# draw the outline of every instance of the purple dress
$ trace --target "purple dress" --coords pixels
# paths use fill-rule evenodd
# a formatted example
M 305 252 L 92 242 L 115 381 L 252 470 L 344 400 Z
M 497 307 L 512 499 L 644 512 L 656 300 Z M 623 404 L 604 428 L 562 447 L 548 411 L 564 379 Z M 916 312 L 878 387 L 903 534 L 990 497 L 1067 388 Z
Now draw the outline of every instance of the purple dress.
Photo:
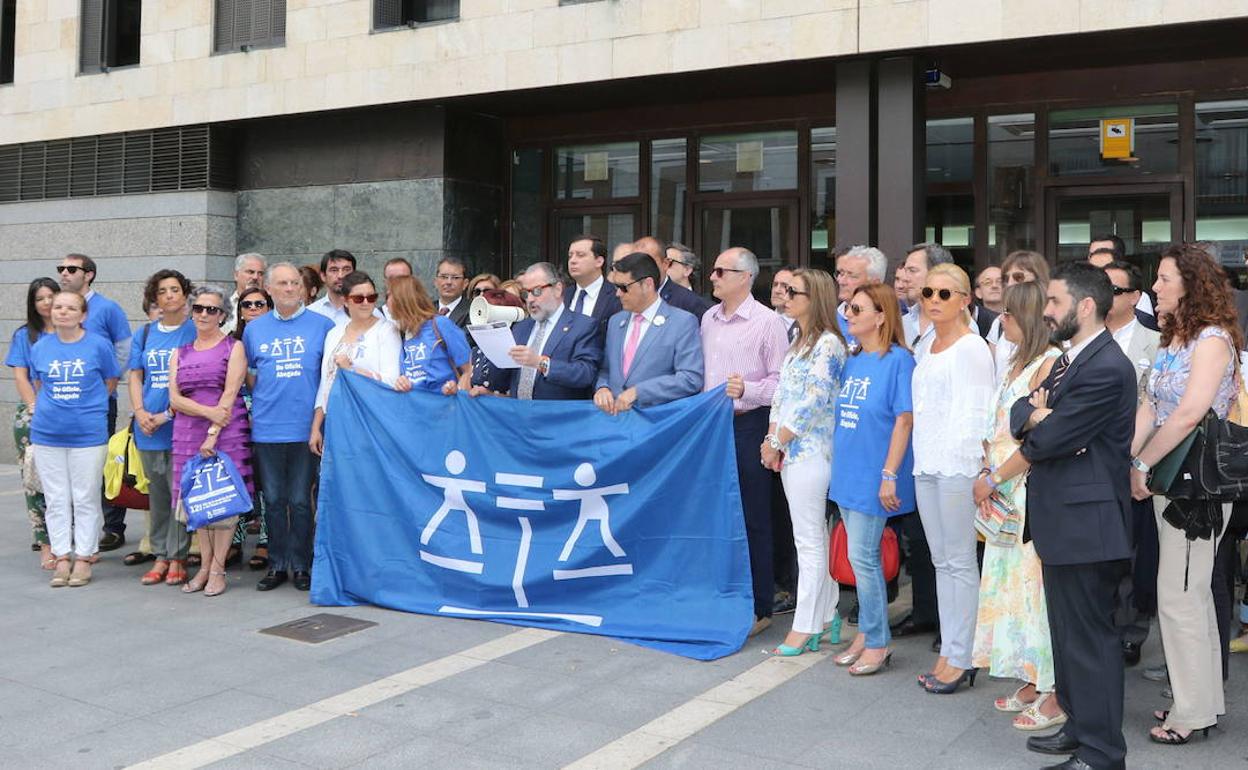
M 196 350 L 193 343 L 182 346 L 177 351 L 178 361 L 176 378 L 179 394 L 205 406 L 214 406 L 219 402 L 225 386 L 228 363 L 233 346 L 241 343 L 228 336 L 216 345 L 205 351 Z M 250 450 L 250 427 L 248 413 L 241 393 L 235 398 L 229 423 L 218 435 L 216 449 L 231 459 L 244 479 L 249 493 L 254 494 Z M 172 446 L 173 468 L 174 504 L 179 499 L 182 470 L 186 461 L 197 454 L 211 424 L 206 418 L 176 412 L 174 421 Z

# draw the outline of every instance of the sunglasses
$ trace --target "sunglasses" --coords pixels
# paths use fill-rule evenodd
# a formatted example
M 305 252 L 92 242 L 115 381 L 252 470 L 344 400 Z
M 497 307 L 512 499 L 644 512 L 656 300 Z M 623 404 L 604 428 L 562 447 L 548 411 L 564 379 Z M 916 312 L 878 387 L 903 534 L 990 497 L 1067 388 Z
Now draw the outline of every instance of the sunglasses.
M 856 317 L 862 313 L 867 309 L 854 303 L 848 304 L 847 310 L 849 314 Z M 871 307 L 877 312 L 882 312 L 882 309 L 873 305 Z
M 627 293 L 631 286 L 645 279 L 646 278 L 642 278 L 623 284 L 616 283 L 612 282 L 612 286 L 616 289 L 617 292 L 623 293 Z
M 219 315 L 224 312 L 222 307 L 218 306 L 207 306 L 199 304 L 193 304 L 191 309 L 193 313 L 200 314 L 206 314 L 212 316 Z
M 1020 271 L 1016 271 L 1008 274 L 1007 278 L 1014 283 L 1022 283 L 1031 281 L 1032 279 L 1028 277 L 1027 273 Z
M 240 308 L 247 310 L 268 308 L 270 306 L 268 302 L 264 300 L 245 300 L 240 303 Z
M 933 296 L 937 296 L 942 301 L 949 301 L 954 293 L 966 296 L 966 292 L 958 290 L 941 289 L 937 290 L 931 287 L 924 287 L 921 291 L 921 296 L 925 299 L 930 300 Z
M 688 263 L 677 259 L 670 259 L 669 261 L 674 264 L 677 264 L 688 268 L 692 267 Z
M 800 291 L 791 286 L 785 286 L 784 291 L 791 300 L 797 296 L 810 296 L 809 292 L 804 291 Z
M 380 296 L 376 293 L 369 294 L 362 294 L 348 295 L 346 299 L 358 305 L 366 303 L 371 304 L 375 304 Z
M 552 283 L 546 283 L 533 288 L 532 290 L 521 290 L 521 298 L 527 300 L 530 295 L 534 297 L 541 297 L 546 288 L 551 288 L 556 284 Z
M 717 278 L 722 278 L 726 272 L 741 273 L 747 272 L 746 270 L 720 267 L 715 267 L 711 272 L 712 275 Z
M 495 291 L 494 287 L 478 287 L 473 289 L 472 296 L 476 297 L 481 296 L 488 291 Z
M 56 267 L 57 273 L 62 274 L 69 273 L 67 274 L 73 275 L 81 271 L 85 271 L 84 267 L 76 265 L 61 265 Z
M 1113 286 L 1112 291 L 1114 296 L 1120 296 L 1126 294 L 1133 293 L 1139 290 L 1136 289 L 1125 287 Z

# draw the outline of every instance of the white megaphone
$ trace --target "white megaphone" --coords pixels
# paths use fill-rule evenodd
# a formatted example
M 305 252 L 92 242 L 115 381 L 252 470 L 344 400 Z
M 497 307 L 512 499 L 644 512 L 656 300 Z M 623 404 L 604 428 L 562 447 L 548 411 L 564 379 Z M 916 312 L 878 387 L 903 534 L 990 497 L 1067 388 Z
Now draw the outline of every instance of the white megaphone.
M 523 307 L 491 304 L 484 296 L 478 296 L 472 301 L 469 311 L 469 320 L 471 325 L 486 325 L 498 322 L 513 323 L 523 320 L 528 316 Z

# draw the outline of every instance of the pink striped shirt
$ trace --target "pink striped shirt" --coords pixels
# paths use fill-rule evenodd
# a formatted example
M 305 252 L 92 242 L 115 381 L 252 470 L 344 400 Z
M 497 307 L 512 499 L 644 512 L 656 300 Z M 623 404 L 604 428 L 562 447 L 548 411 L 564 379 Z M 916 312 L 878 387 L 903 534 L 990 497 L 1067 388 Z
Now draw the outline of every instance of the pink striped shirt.
M 710 390 L 726 382 L 730 374 L 740 374 L 744 381 L 744 395 L 734 401 L 734 411 L 739 413 L 762 407 L 769 407 L 779 379 L 779 373 L 789 346 L 786 325 L 779 315 L 759 302 L 750 294 L 730 317 L 725 317 L 723 302 L 714 306 L 702 316 L 701 327 L 705 374 L 704 391 Z

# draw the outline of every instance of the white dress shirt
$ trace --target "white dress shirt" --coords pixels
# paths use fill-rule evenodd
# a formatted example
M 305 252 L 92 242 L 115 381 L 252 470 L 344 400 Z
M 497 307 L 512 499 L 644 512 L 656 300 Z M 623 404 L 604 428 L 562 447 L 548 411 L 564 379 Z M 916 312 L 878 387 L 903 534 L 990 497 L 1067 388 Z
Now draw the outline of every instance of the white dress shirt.
M 540 347 L 536 348 L 535 352 L 539 354 L 543 353 L 545 347 L 551 336 L 551 331 L 556 325 L 564 310 L 562 303 L 560 303 L 550 317 L 545 320 L 545 334 Z M 533 342 L 538 330 L 538 325 L 543 322 L 535 320 L 534 326 L 526 343 L 527 346 L 533 347 Z
M 1130 348 L 1136 329 L 1142 326 L 1133 315 L 1128 323 L 1113 333 L 1113 337 L 1125 354 L 1129 354 Z
M 462 300 L 463 302 L 463 296 L 457 298 L 452 302 L 448 304 L 443 304 L 439 298 L 439 305 L 438 310 L 441 315 L 441 309 L 445 308 L 447 312 L 443 315 L 451 315 Z
M 641 325 L 638 340 L 638 349 L 648 330 L 654 324 L 662 299 L 656 296 L 655 301 L 645 310 L 641 314 L 644 320 Z M 628 348 L 628 341 L 632 333 L 632 327 L 636 313 L 631 313 L 625 318 L 624 337 L 624 344 L 621 350 L 621 353 Z
M 592 316 L 598 298 L 605 282 L 604 276 L 600 274 L 598 278 L 585 287 L 575 286 L 571 301 L 567 307 L 571 308 L 575 307 L 578 295 L 581 291 L 585 292 L 581 313 L 586 316 Z

